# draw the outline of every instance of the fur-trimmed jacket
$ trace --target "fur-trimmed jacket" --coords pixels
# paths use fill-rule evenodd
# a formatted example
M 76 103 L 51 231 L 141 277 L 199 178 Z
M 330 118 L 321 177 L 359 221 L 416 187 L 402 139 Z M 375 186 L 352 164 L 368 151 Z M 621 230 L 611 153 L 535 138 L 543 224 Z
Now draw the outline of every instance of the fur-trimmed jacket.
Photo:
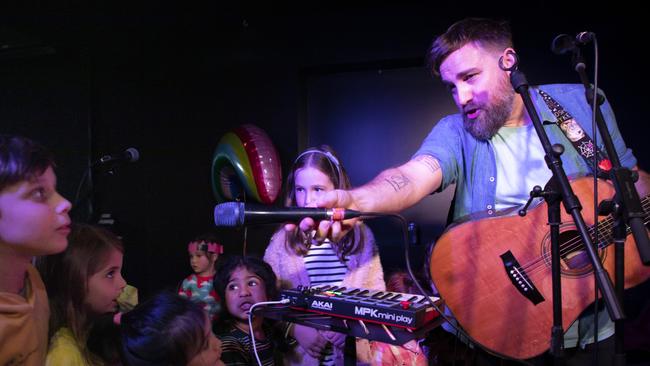
M 349 288 L 365 288 L 385 291 L 384 274 L 375 240 L 371 230 L 364 223 L 359 223 L 355 229 L 355 240 L 363 239 L 363 244 L 358 253 L 346 256 L 347 270 L 342 285 Z M 310 285 L 309 276 L 304 261 L 304 257 L 290 250 L 286 244 L 286 237 L 287 233 L 284 229 L 280 229 L 273 236 L 265 252 L 264 260 L 270 264 L 278 278 L 280 289 L 287 289 Z M 309 356 L 299 345 L 294 351 L 285 358 L 286 364 L 293 365 L 303 365 L 307 366 L 320 364 L 318 360 Z M 371 359 L 369 342 L 364 339 L 357 339 L 357 365 L 369 364 Z M 343 365 L 343 356 L 341 350 L 335 349 L 336 365 Z

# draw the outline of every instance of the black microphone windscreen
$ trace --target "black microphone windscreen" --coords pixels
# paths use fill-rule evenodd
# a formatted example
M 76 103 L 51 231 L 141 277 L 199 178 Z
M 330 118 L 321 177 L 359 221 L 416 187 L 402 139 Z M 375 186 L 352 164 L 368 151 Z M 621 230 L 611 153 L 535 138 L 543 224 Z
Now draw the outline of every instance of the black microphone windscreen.
M 242 225 L 244 221 L 244 213 L 245 215 L 244 203 L 240 202 L 227 202 L 216 205 L 214 211 L 214 221 L 216 226 L 234 227 Z
M 574 38 L 566 34 L 561 34 L 553 39 L 551 47 L 552 52 L 556 54 L 561 55 L 571 51 L 575 49 L 576 47 Z
M 595 33 L 586 31 L 582 32 L 581 32 L 576 35 L 576 40 L 579 44 L 583 45 L 588 43 L 592 41 L 595 37 Z
M 127 157 L 127 161 L 130 162 L 136 162 L 139 160 L 140 156 L 139 151 L 135 148 L 131 147 L 127 149 L 126 149 L 125 153 Z

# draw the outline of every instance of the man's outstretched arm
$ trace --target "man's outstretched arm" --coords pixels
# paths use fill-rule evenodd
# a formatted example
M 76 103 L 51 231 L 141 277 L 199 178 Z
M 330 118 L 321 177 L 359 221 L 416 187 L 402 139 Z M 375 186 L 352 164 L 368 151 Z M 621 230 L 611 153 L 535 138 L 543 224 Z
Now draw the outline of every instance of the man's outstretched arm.
M 442 173 L 439 162 L 430 155 L 418 155 L 403 165 L 385 170 L 367 184 L 349 191 L 343 190 L 335 190 L 327 193 L 317 201 L 317 206 L 330 208 L 334 207 L 351 209 L 363 212 L 382 212 L 387 213 L 398 212 L 414 205 L 422 199 L 439 188 L 442 182 Z M 316 224 L 310 217 L 301 221 L 299 230 L 306 232 L 317 229 L 316 238 L 323 238 L 328 237 L 336 241 L 354 226 L 355 220 L 339 222 L 322 221 Z M 287 225 L 286 230 L 293 230 L 294 225 Z

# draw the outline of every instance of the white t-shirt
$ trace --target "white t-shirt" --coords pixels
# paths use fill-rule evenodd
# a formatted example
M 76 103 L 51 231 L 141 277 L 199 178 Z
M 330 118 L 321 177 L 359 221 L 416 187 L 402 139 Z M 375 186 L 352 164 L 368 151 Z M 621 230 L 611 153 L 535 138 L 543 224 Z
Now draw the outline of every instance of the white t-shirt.
M 491 139 L 495 153 L 497 170 L 497 181 L 495 205 L 497 211 L 510 208 L 514 206 L 523 206 L 527 201 L 534 186 L 538 185 L 543 188 L 552 175 L 544 160 L 545 153 L 540 141 L 532 124 L 518 127 L 502 127 Z M 536 199 L 535 204 L 539 203 L 540 199 Z

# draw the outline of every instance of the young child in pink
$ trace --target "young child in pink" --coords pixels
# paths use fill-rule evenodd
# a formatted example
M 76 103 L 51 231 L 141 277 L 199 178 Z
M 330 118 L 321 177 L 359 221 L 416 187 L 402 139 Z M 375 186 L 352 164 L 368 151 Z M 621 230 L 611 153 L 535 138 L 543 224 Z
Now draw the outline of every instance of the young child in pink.
M 189 298 L 192 301 L 200 304 L 209 315 L 211 320 L 216 320 L 218 314 L 220 310 L 220 300 L 213 286 L 213 279 L 215 272 L 215 264 L 220 254 L 223 254 L 223 246 L 207 235 L 196 239 L 188 244 L 188 251 L 190 259 L 190 264 L 194 272 L 183 281 L 178 290 L 179 295 Z

